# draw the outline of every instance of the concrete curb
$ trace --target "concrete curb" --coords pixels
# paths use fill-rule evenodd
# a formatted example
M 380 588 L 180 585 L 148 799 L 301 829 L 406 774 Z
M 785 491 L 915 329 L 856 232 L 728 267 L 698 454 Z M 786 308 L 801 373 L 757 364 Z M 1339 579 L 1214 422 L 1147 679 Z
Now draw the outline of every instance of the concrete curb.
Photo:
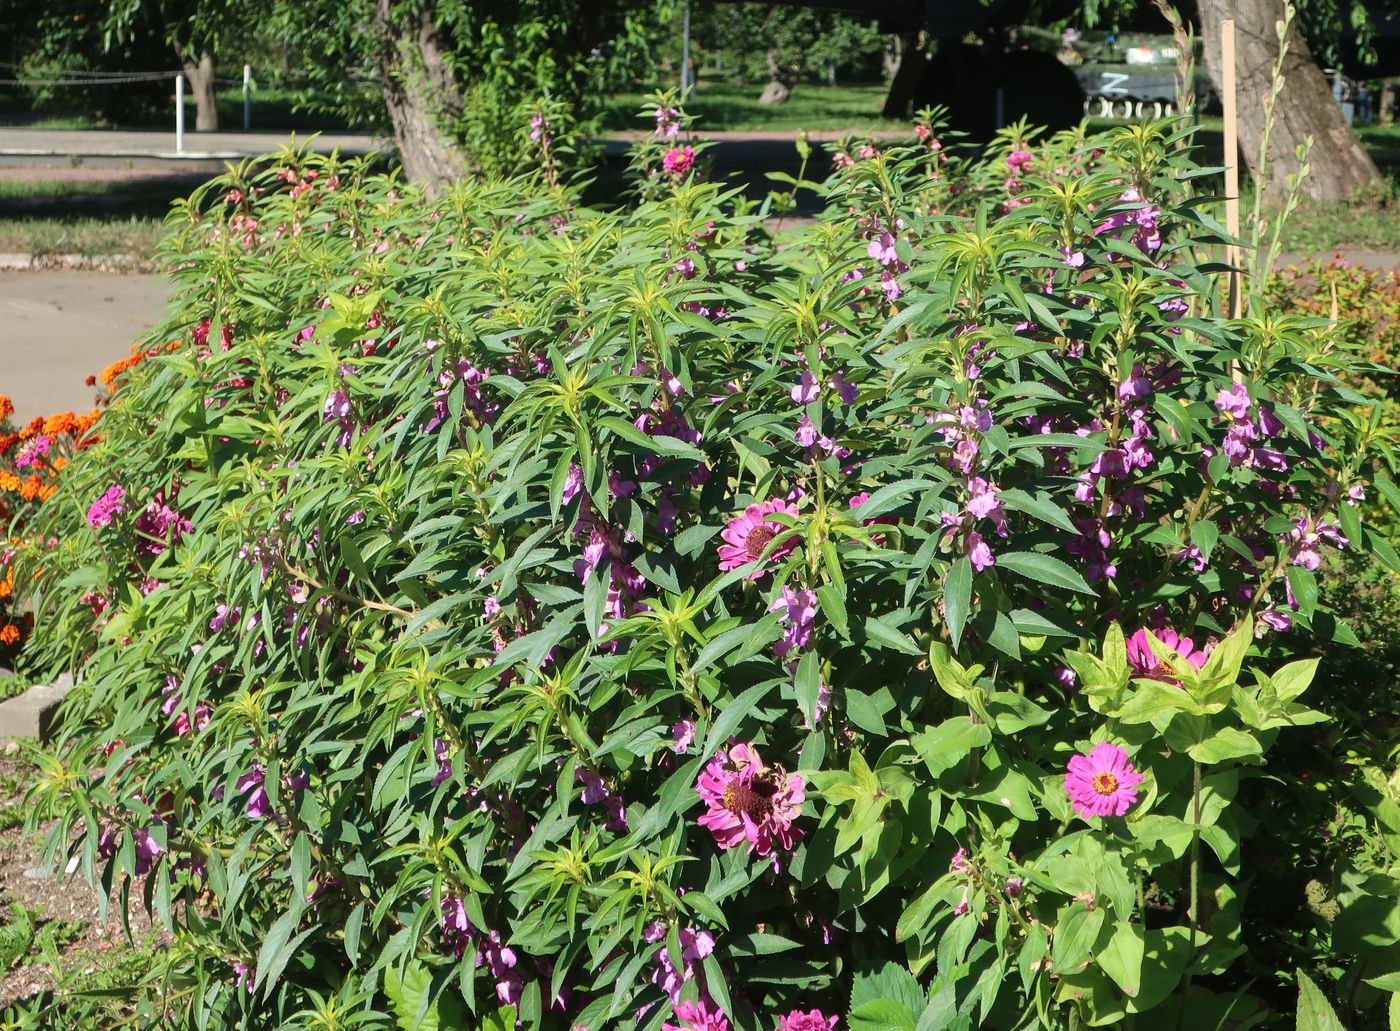
M 18 271 L 68 269 L 93 270 L 142 270 L 155 264 L 128 254 L 99 255 L 59 254 L 32 255 L 21 253 L 0 253 L 0 271 Z
M 56 729 L 55 718 L 59 706 L 73 688 L 74 682 L 70 674 L 63 674 L 51 685 L 33 685 L 21 695 L 0 703 L 0 740 L 10 740 L 18 738 L 35 738 L 42 742 L 48 740 Z

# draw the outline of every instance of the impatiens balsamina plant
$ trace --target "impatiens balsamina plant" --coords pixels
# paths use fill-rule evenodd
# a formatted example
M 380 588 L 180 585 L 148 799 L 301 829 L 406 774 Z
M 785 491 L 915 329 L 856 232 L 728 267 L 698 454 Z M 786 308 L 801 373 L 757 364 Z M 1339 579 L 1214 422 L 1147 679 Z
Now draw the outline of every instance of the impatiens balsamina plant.
M 964 156 L 924 121 L 910 146 L 849 145 L 823 190 L 829 211 L 780 243 L 684 156 L 638 174 L 649 196 L 618 211 L 594 211 L 545 178 L 463 185 L 435 200 L 357 165 L 290 151 L 215 179 L 172 216 L 169 246 L 180 312 L 151 339 L 185 342 L 129 371 L 91 449 L 75 454 L 18 559 L 44 587 L 31 663 L 81 674 L 33 801 L 51 850 L 109 886 L 133 879 L 173 936 L 149 993 L 186 1027 L 831 1029 L 1118 1026 L 1292 1026 L 1297 984 L 1264 933 L 1280 901 L 1250 895 L 1251 827 L 1272 818 L 1270 747 L 1323 717 L 1304 702 L 1318 643 L 1344 647 L 1351 632 L 1321 607 L 1316 572 L 1329 549 L 1395 551 L 1360 520 L 1377 445 L 1367 399 L 1340 384 L 1351 369 L 1319 320 L 1214 315 L 1223 282 L 1203 247 L 1221 234 L 1184 191 L 1199 171 L 1160 127 L 1034 141 L 1012 132 L 984 156 Z M 650 161 L 678 149 L 663 101 Z

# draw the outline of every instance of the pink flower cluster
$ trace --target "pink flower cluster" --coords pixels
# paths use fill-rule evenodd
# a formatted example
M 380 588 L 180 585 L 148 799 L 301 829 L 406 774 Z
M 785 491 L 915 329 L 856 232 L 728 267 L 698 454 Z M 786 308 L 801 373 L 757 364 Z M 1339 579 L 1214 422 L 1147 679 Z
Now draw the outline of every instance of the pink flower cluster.
M 1134 233 L 1131 241 L 1144 253 L 1154 253 L 1161 245 L 1160 229 L 1158 223 L 1161 213 L 1159 208 L 1144 201 L 1140 193 L 1134 188 L 1129 188 L 1118 197 L 1121 203 L 1139 205 L 1133 209 L 1112 215 L 1094 229 L 1094 235 L 1098 236 L 1125 226 L 1132 226 Z
M 1284 426 L 1273 413 L 1259 405 L 1256 419 L 1248 392 L 1243 384 L 1235 383 L 1228 389 L 1219 390 L 1214 406 L 1229 423 L 1221 451 L 1228 457 L 1231 466 L 1283 472 L 1289 468 L 1286 457 L 1279 451 L 1258 446 L 1259 440 L 1265 440 L 1282 432 Z
M 523 979 L 518 969 L 519 959 L 514 949 L 505 944 L 497 930 L 482 934 L 470 921 L 463 901 L 460 897 L 448 894 L 441 898 L 441 925 L 444 941 L 458 959 L 462 958 L 469 944 L 476 944 L 476 968 L 487 967 L 495 980 L 497 998 L 504 1005 L 513 1005 L 519 1002 L 524 985 Z
M 90 526 L 95 529 L 103 528 L 111 524 L 117 515 L 125 510 L 124 501 L 126 492 L 121 484 L 113 484 L 97 499 L 92 503 L 87 513 L 87 520 Z

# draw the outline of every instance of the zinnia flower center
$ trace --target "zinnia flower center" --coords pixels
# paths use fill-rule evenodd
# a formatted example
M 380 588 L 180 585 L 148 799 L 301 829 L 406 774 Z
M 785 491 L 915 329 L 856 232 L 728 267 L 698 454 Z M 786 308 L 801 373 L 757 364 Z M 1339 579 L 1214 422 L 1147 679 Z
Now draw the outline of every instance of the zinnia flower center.
M 1095 776 L 1093 782 L 1093 787 L 1096 792 L 1102 795 L 1112 795 L 1117 789 L 1118 785 L 1118 781 L 1115 775 L 1109 771 L 1102 771 Z
M 745 550 L 751 561 L 762 557 L 765 549 L 776 535 L 776 530 L 766 524 L 760 524 L 749 531 L 745 539 Z
M 779 785 L 768 779 L 755 779 L 751 784 L 744 784 L 737 780 L 731 781 L 725 788 L 722 800 L 724 808 L 737 815 L 748 815 L 756 824 L 773 811 L 772 797 L 776 794 Z

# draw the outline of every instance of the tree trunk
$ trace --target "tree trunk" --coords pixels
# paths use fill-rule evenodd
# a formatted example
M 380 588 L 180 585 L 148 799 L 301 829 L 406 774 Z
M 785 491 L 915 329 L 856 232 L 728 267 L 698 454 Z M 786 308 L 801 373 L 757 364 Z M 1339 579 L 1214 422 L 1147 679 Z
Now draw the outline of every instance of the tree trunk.
M 443 122 L 459 115 L 464 103 L 461 91 L 452 74 L 450 62 L 430 5 L 417 18 L 395 18 L 390 0 L 376 0 L 375 22 L 381 44 L 376 66 L 406 179 L 424 184 L 430 194 L 439 193 L 448 184 L 472 171 L 472 164 L 468 156 L 442 128 Z
M 1357 191 L 1380 180 L 1378 169 L 1351 131 L 1295 22 L 1288 33 L 1289 50 L 1283 66 L 1284 84 L 1278 98 L 1269 154 L 1268 182 L 1261 185 L 1281 196 L 1287 176 L 1298 172 L 1297 149 L 1310 135 L 1315 141 L 1309 160 L 1312 171 L 1301 187 L 1304 195 L 1318 202 L 1350 199 Z M 1239 131 L 1244 160 L 1257 182 L 1259 149 L 1262 138 L 1262 113 L 1270 91 L 1272 71 L 1279 46 L 1274 24 L 1284 18 L 1284 0 L 1200 0 L 1198 5 L 1206 64 L 1218 89 L 1223 87 L 1219 25 L 1228 18 L 1236 20 Z
M 882 77 L 887 82 L 893 80 L 901 64 L 904 41 L 901 35 L 892 33 L 886 36 L 882 50 Z
M 215 65 L 212 53 L 207 49 L 202 49 L 197 62 L 186 55 L 182 60 L 183 72 L 190 86 L 196 108 L 196 120 L 195 129 L 199 132 L 212 132 L 218 130 L 218 116 L 215 93 Z
M 917 39 L 912 36 L 907 38 L 893 37 L 900 41 L 897 50 L 899 57 L 896 65 L 888 77 L 889 86 L 882 113 L 883 117 L 903 119 L 908 117 L 910 107 L 919 91 L 922 80 L 928 69 L 930 56 L 924 37 L 922 33 Z
M 1395 120 L 1397 89 L 1397 79 L 1393 77 L 1388 77 L 1382 80 L 1377 115 L 1378 122 L 1383 126 L 1391 126 Z
M 766 55 L 769 77 L 769 81 L 756 103 L 766 106 L 782 104 L 786 102 L 790 94 L 790 86 L 783 73 L 780 63 L 778 49 L 769 49 Z

